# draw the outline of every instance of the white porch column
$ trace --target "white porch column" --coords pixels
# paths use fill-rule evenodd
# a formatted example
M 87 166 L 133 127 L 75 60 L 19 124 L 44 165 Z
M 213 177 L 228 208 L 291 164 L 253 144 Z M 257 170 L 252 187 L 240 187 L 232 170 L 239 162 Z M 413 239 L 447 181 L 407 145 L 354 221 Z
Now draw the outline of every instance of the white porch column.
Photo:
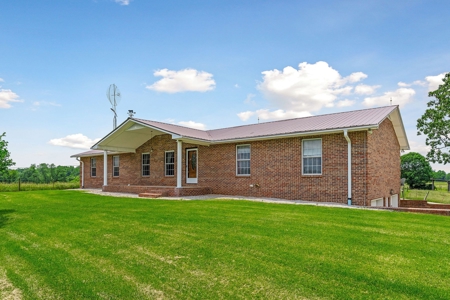
M 107 152 L 108 151 L 104 150 L 104 180 L 103 185 L 106 186 L 108 185 L 108 181 L 107 176 L 108 173 L 107 168 L 108 163 L 107 160 Z
M 182 186 L 182 142 L 181 140 L 177 140 L 177 188 L 181 188 Z

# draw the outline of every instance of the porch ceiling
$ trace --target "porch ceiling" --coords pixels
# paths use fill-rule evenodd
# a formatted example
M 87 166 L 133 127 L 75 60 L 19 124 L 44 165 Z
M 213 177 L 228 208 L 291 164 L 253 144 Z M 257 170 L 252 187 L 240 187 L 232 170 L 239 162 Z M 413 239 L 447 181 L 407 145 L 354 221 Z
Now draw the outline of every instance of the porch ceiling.
M 131 152 L 135 153 L 136 149 L 147 141 L 152 137 L 169 133 L 163 131 L 156 128 L 152 128 L 138 124 L 131 120 L 129 120 L 105 137 L 92 147 L 92 149 L 101 150 L 115 151 L 122 152 Z

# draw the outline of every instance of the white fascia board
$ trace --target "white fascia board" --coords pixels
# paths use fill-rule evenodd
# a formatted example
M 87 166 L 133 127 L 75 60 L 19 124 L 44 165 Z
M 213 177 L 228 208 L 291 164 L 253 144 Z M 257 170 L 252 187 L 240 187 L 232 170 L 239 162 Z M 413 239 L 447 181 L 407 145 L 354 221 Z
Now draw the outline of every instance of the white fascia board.
M 96 147 L 95 150 L 100 150 L 113 151 L 117 152 L 132 153 L 136 153 L 136 150 L 133 148 L 120 147 L 106 146 L 98 146 L 100 147 Z
M 74 155 L 70 156 L 70 158 L 85 157 L 89 157 L 102 156 L 103 154 L 104 153 L 100 153 L 98 154 L 92 154 L 78 155 Z
M 174 135 L 175 133 L 167 131 L 167 130 L 162 129 L 155 126 L 150 125 L 142 122 L 140 122 L 136 120 L 131 120 L 137 124 L 141 125 L 148 128 L 162 132 L 168 134 Z
M 402 150 L 410 150 L 410 147 L 403 121 L 401 115 L 400 110 L 398 104 L 396 108 L 384 118 L 379 124 L 381 124 L 384 120 L 388 118 L 393 124 L 394 130 L 396 134 L 398 142 L 399 142 L 401 151 Z M 396 117 L 393 121 L 392 113 L 393 114 L 396 113 Z M 400 142 L 402 141 L 400 140 L 404 140 L 405 145 L 402 146 Z M 395 119 L 398 119 L 398 124 L 394 124 Z
M 203 140 L 193 138 L 185 137 L 179 137 L 181 138 L 176 138 L 176 140 L 180 140 L 184 143 L 195 144 L 197 145 L 208 146 L 212 143 L 211 142 Z
M 365 131 L 370 129 L 374 130 L 379 128 L 379 126 L 375 124 L 373 125 L 369 125 L 357 127 L 348 128 L 344 128 L 325 130 L 319 131 L 301 132 L 285 134 L 273 135 L 268 136 L 250 137 L 245 137 L 241 138 L 224 140 L 216 141 L 212 141 L 211 144 L 220 144 L 238 142 L 252 141 L 269 140 L 273 139 L 286 138 L 304 136 L 322 135 L 329 134 L 342 133 L 345 129 L 349 132 L 361 131 Z

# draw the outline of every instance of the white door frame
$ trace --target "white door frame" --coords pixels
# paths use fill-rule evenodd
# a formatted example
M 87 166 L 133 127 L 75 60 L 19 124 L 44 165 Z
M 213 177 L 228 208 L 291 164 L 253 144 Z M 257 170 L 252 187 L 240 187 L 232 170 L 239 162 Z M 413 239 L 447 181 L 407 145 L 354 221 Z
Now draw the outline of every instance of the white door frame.
M 193 148 L 191 149 L 186 149 L 186 160 L 185 158 L 186 164 L 186 183 L 198 183 L 198 150 L 197 148 Z M 195 151 L 196 153 L 196 178 L 189 178 L 189 165 L 188 167 L 189 161 L 189 152 L 191 151 Z

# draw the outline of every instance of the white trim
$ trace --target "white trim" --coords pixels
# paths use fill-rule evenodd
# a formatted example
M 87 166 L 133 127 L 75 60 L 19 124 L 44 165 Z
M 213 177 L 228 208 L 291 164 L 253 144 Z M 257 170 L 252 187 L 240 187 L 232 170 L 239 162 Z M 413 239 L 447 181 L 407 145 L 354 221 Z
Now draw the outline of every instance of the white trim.
M 136 149 L 124 147 L 112 147 L 108 146 L 99 148 L 96 147 L 98 146 L 94 146 L 90 149 L 99 150 L 103 150 L 119 152 L 132 153 L 136 153 Z
M 174 163 L 173 161 L 174 169 L 174 173 L 175 171 L 175 155 L 174 150 L 168 150 L 170 151 L 165 151 L 164 158 L 164 177 L 172 177 L 175 175 L 167 175 L 167 169 L 166 154 L 170 152 L 174 153 Z
M 236 154 L 235 155 L 235 160 L 236 172 L 236 176 L 243 177 L 247 177 L 251 176 L 251 144 L 238 144 L 237 146 L 236 144 L 235 150 Z M 238 174 L 238 147 L 245 147 L 243 146 L 248 146 L 250 150 L 250 157 L 248 160 L 250 163 L 250 174 Z M 242 158 L 240 161 L 247 161 L 247 159 L 243 160 Z
M 186 160 L 185 158 L 186 166 L 186 183 L 198 183 L 198 149 L 196 148 L 192 148 L 190 149 L 186 149 Z M 194 178 L 189 178 L 188 173 L 189 175 L 189 152 L 192 152 L 190 151 L 195 151 L 196 153 L 196 177 Z
M 323 173 L 323 139 L 321 138 L 311 138 L 309 139 L 302 139 L 301 150 L 301 172 L 302 176 L 321 176 Z M 304 141 L 310 141 L 312 140 L 321 140 L 321 154 L 320 159 L 321 157 L 321 162 L 320 173 L 306 174 L 304 172 L 304 163 L 303 159 L 304 151 Z
M 107 152 L 105 149 L 104 153 L 103 158 L 104 156 L 104 181 L 103 185 L 106 186 L 108 185 L 108 169 L 107 156 Z
M 177 188 L 181 188 L 182 186 L 182 142 L 181 140 L 177 140 Z
M 151 156 L 149 152 L 146 152 L 141 154 L 141 177 L 149 177 L 150 175 L 150 162 Z M 144 165 L 143 162 L 143 155 L 147 155 L 148 154 L 149 156 L 149 160 L 148 165 L 149 169 L 148 172 L 149 170 L 149 175 L 145 175 L 143 174 L 144 168 L 143 170 Z
M 119 155 L 115 155 L 113 156 L 112 157 L 112 177 L 119 177 L 120 175 L 120 157 Z M 116 166 L 118 168 L 118 175 L 114 175 Z M 118 164 L 117 166 L 114 165 L 115 159 L 117 157 Z
M 344 130 L 344 136 L 348 144 L 347 150 L 348 154 L 347 160 L 348 160 L 348 205 L 351 205 L 352 203 L 352 158 L 351 154 L 352 146 L 351 141 L 348 135 L 348 131 L 346 130 Z

